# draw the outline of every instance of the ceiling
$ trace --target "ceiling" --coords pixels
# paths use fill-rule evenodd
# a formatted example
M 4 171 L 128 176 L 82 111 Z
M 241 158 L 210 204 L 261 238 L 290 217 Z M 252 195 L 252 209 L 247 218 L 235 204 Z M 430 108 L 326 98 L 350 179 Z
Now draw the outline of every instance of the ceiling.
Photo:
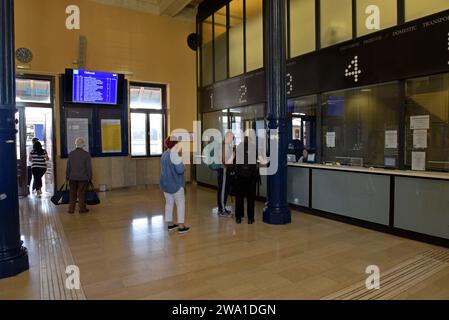
M 139 11 L 146 12 L 158 15 L 162 15 L 185 19 L 194 20 L 195 19 L 196 11 L 197 6 L 203 1 L 201 0 L 89 0 L 99 3 L 121 7 Z

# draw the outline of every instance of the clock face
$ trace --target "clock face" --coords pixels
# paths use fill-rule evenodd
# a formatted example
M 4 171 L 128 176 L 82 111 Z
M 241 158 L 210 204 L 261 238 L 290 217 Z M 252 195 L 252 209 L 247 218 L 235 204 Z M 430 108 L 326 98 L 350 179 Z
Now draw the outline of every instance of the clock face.
M 16 57 L 19 62 L 24 63 L 29 63 L 31 62 L 33 58 L 33 54 L 32 53 L 29 49 L 25 48 L 20 48 L 16 50 Z

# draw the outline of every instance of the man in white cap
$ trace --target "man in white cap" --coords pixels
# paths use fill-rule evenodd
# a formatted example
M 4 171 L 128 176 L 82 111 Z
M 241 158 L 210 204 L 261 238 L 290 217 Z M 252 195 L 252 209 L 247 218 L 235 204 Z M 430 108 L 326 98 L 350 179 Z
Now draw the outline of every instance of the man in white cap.
M 91 157 L 89 153 L 84 150 L 85 142 L 83 138 L 77 138 L 75 142 L 76 149 L 69 154 L 66 172 L 66 177 L 69 182 L 70 197 L 70 201 L 68 213 L 74 214 L 77 198 L 79 203 L 79 214 L 87 213 L 89 211 L 86 207 L 85 200 L 85 196 L 89 183 L 92 179 L 92 172 Z

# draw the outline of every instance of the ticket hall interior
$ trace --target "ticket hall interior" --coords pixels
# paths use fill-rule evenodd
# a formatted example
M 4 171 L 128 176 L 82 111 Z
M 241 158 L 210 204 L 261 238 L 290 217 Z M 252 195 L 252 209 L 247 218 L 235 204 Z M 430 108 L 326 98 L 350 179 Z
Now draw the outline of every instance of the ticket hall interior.
M 444 300 L 449 299 L 449 23 L 449 0 L 10 0 L 0 0 L 0 300 Z M 254 145 L 254 163 L 249 160 Z

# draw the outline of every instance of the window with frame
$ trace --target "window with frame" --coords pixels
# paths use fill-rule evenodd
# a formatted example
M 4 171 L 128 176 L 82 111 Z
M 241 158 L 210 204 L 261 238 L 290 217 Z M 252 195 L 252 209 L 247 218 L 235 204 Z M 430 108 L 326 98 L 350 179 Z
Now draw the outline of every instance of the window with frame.
M 323 161 L 328 162 L 336 162 L 346 165 L 384 167 L 398 167 L 399 151 L 398 147 L 399 119 L 399 89 L 397 81 L 365 87 L 356 88 L 322 94 L 322 129 Z
M 166 135 L 166 85 L 142 84 L 133 83 L 130 87 L 130 108 L 131 130 L 131 157 L 142 157 L 161 156 L 164 150 L 163 146 Z
M 412 167 L 412 158 L 413 152 L 425 152 L 426 171 L 449 171 L 449 73 L 442 74 L 425 77 L 406 80 L 406 139 L 405 143 L 406 157 L 405 159 L 407 168 Z M 423 118 L 427 124 L 423 127 L 413 127 L 412 124 L 416 118 Z

